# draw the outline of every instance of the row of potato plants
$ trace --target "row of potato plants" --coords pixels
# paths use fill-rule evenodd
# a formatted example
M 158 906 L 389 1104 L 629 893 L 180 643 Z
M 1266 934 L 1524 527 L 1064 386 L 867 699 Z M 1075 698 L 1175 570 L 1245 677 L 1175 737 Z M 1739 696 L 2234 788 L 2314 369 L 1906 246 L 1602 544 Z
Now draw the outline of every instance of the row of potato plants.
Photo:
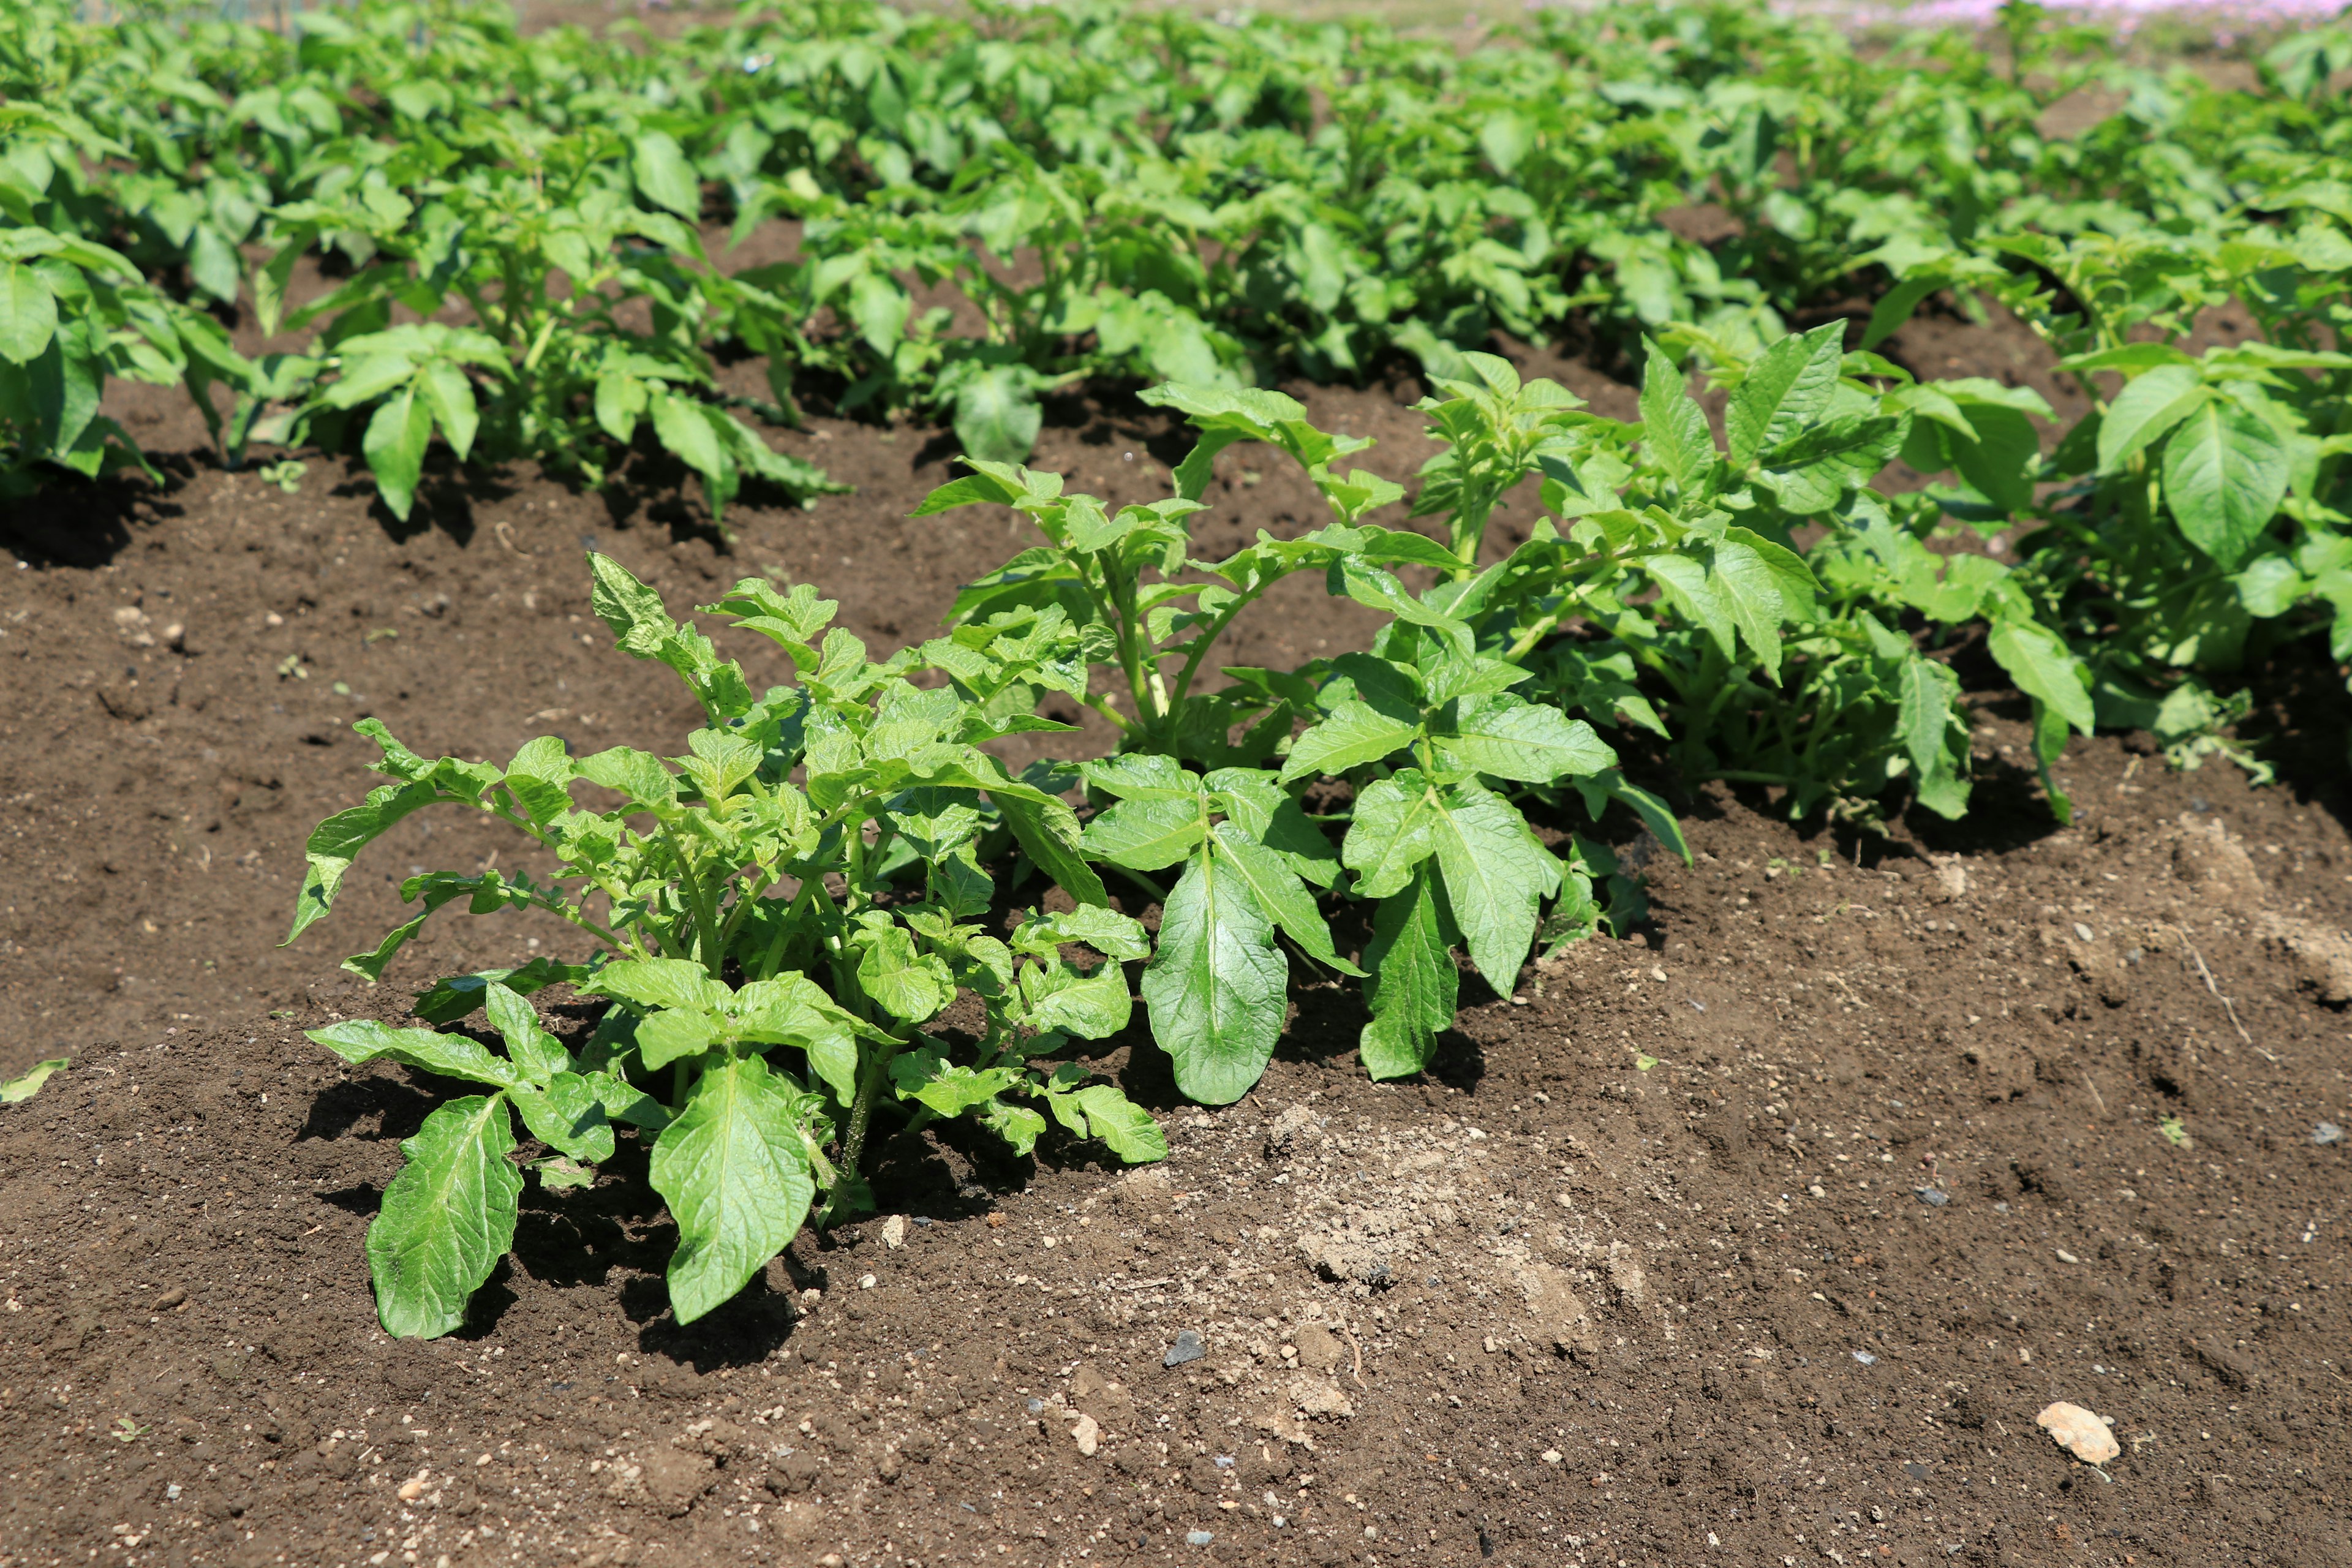
M 1953 422 L 1917 422 L 1900 457 L 1940 483 L 1925 501 L 1888 499 L 1888 532 L 1840 584 L 1921 570 L 1895 537 L 1957 524 L 2019 541 L 2021 570 L 1899 600 L 1944 642 L 1982 637 L 2018 655 L 2029 623 L 2063 638 L 2087 691 L 2043 690 L 2042 757 L 2090 721 L 2152 728 L 2176 759 L 2257 756 L 2225 735 L 2250 703 L 2234 673 L 2282 641 L 2343 620 L 2341 326 L 2352 210 L 2337 175 L 2352 129 L 2326 82 L 2352 54 L 2341 31 L 2300 34 L 2265 56 L 2255 92 L 2116 64 L 2077 30 L 2020 26 L 2005 61 L 1942 36 L 1865 59 L 1811 26 L 1731 7 L 1612 8 L 1588 25 L 1539 16 L 1517 47 L 1452 54 L 1368 26 L 1234 25 L 1090 8 L 912 17 L 862 2 L 751 12 L 674 47 L 559 31 L 525 37 L 495 8 L 370 3 L 310 16 L 299 38 L 234 23 L 81 26 L 37 4 L 0 22 L 0 489 L 145 461 L 100 406 L 110 375 L 186 385 L 232 463 L 255 441 L 357 447 L 394 512 L 412 507 L 436 438 L 461 463 L 533 457 L 592 486 L 650 448 L 698 473 L 715 514 L 750 481 L 803 500 L 832 487 L 818 469 L 773 449 L 755 421 L 793 419 L 796 385 L 830 376 L 840 405 L 939 413 L 976 457 L 1017 462 L 1035 434 L 1041 392 L 1083 374 L 1145 374 L 1231 390 L 1292 367 L 1347 374 L 1389 347 L 1413 353 L 1434 382 L 1477 380 L 1467 344 L 1581 315 L 1636 326 L 1728 388 L 1779 334 L 1780 314 L 1837 288 L 1878 293 L 1862 348 L 1878 345 L 1925 303 L 2011 310 L 2053 345 L 2092 411 L 2065 432 L 2033 394 L 1984 384 L 1949 389 Z M 1819 601 L 1783 689 L 1719 650 L 1613 631 L 1545 673 L 1559 696 L 1633 686 L 1685 770 L 1784 786 L 1791 810 L 1861 811 L 1900 778 L 1938 809 L 1965 804 L 1965 774 L 1872 727 L 1812 725 L 1815 709 L 1868 713 L 1910 667 L 1867 593 L 1842 587 Z M 802 223 L 798 258 L 731 273 L 713 262 L 698 220 L 730 216 L 739 235 L 780 214 Z M 313 332 L 303 350 L 245 357 L 197 300 L 246 301 L 267 328 Z M 2124 94 L 2124 110 L 2073 141 L 2034 129 L 2058 96 L 2095 82 Z M 1704 195 L 1727 209 L 1732 236 L 1700 247 L 1659 222 L 1666 207 Z M 2193 356 L 2179 345 L 2203 312 L 2252 316 L 2258 342 Z M 986 325 L 968 339 L 916 300 L 924 285 L 961 289 Z M 766 398 L 723 392 L 718 360 L 741 351 L 765 363 Z M 315 260 L 341 274 L 294 302 L 295 269 Z
M 2261 91 L 2237 93 L 2118 63 L 2086 29 L 2017 28 L 2007 62 L 1946 34 L 1865 56 L 1825 26 L 1726 5 L 1544 14 L 1467 56 L 1367 23 L 1216 22 L 1103 5 L 908 16 L 871 0 L 754 8 L 671 42 L 562 29 L 525 37 L 499 6 L 385 0 L 308 15 L 295 35 L 230 22 L 76 23 L 63 0 L 40 0 L 0 20 L 0 204 L 11 221 L 107 245 L 191 298 L 251 305 L 266 327 L 319 327 L 307 350 L 228 374 L 231 460 L 249 438 L 357 440 L 394 510 L 405 512 L 435 432 L 458 460 L 539 457 L 598 483 L 643 433 L 701 476 L 716 507 L 751 479 L 806 497 L 822 476 L 762 450 L 712 374 L 712 351 L 767 356 L 771 416 L 790 418 L 796 381 L 825 384 L 838 405 L 950 418 L 972 454 L 1018 461 L 1034 437 L 1042 394 L 1088 374 L 1243 386 L 1291 372 L 1349 376 L 1399 351 L 1447 375 L 1496 330 L 1537 336 L 1577 315 L 1626 344 L 1677 321 L 1769 342 L 1788 311 L 2023 227 L 2062 236 L 2170 226 L 2223 233 L 2263 218 L 2262 198 L 2341 154 L 2346 120 L 2325 81 L 2347 47 L 2339 33 L 2294 40 L 2266 58 Z M 737 237 L 779 215 L 801 225 L 795 258 L 725 275 L 711 265 L 697 223 L 730 221 Z M 2089 85 L 2121 94 L 2125 110 L 2074 141 L 2037 129 L 2054 101 Z M 288 314 L 284 290 L 306 258 L 348 270 L 348 281 Z M 1729 234 L 1702 246 L 1664 221 L 1693 201 L 1723 206 Z M 961 293 L 981 327 L 969 334 L 924 289 Z M 20 444 L 19 470 L 60 448 Z M 397 308 L 429 326 L 386 332 Z
M 1152 1038 L 1186 1097 L 1217 1105 L 1246 1095 L 1273 1057 L 1300 973 L 1361 983 L 1360 1063 L 1377 1079 L 1424 1071 L 1461 1005 L 1464 968 L 1506 996 L 1532 952 L 1641 919 L 1642 895 L 1596 830 L 1613 803 L 1675 852 L 1684 844 L 1669 806 L 1626 779 L 1595 725 L 1641 724 L 1697 745 L 1729 718 L 1703 705 L 1727 678 L 1774 691 L 1795 744 L 1866 750 L 1868 766 L 1949 812 L 1968 790 L 1968 718 L 1949 668 L 1916 645 L 1914 601 L 1937 589 L 1998 605 L 1994 654 L 2038 705 L 2068 722 L 2081 672 L 1985 558 L 1929 553 L 1922 519 L 1868 488 L 1924 423 L 1958 442 L 1987 444 L 1961 397 L 1843 348 L 1839 322 L 1775 342 L 1730 383 L 1720 445 L 1679 368 L 1654 352 L 1633 425 L 1595 416 L 1562 388 L 1478 354 L 1422 405 L 1446 450 L 1423 469 L 1413 511 L 1440 520 L 1442 538 L 1367 521 L 1405 490 L 1350 461 L 1371 443 L 1321 432 L 1282 394 L 1169 384 L 1147 395 L 1199 431 L 1166 499 L 1114 509 L 1045 472 L 977 458 L 917 512 L 1008 507 L 1039 541 L 961 592 L 941 636 L 877 661 L 811 586 L 747 578 L 705 611 L 782 647 L 794 678 L 765 690 L 614 561 L 592 555 L 594 606 L 624 652 L 675 669 L 706 716 L 676 757 L 621 746 L 583 758 L 542 737 L 503 765 L 418 756 L 369 719 L 389 783 L 316 829 L 290 941 L 327 913 L 364 847 L 415 811 L 446 804 L 496 816 L 539 847 L 539 869 L 420 873 L 401 886 L 418 911 L 346 966 L 373 980 L 437 910 L 545 911 L 576 929 L 581 955 L 436 981 L 415 999 L 425 1029 L 353 1020 L 311 1036 L 352 1063 L 388 1058 L 488 1089 L 442 1105 L 410 1141 L 368 1242 L 383 1323 L 401 1335 L 449 1332 L 513 1238 L 522 1180 L 514 1117 L 538 1145 L 529 1167 L 550 1187 L 586 1184 L 625 1135 L 651 1140 L 650 1177 L 679 1227 L 668 1283 L 681 1322 L 735 1295 L 815 1215 L 828 1222 L 866 1210 L 875 1141 L 962 1117 L 1025 1154 L 1055 1126 L 1131 1162 L 1165 1152 L 1152 1117 L 1074 1057 L 1129 1026 L 1131 962 Z M 1217 456 L 1242 442 L 1273 445 L 1300 465 L 1331 510 L 1326 527 L 1204 561 L 1191 552 Z M 1285 670 L 1213 665 L 1223 632 L 1276 583 L 1302 571 L 1385 618 L 1369 648 Z M 1007 771 L 989 742 L 1073 728 L 1036 715 L 1049 691 L 1103 713 L 1120 736 L 1110 757 Z M 1482 566 L 1484 534 L 1504 496 L 1534 477 L 1546 514 L 1513 551 Z M 605 1005 L 593 1031 L 569 1047 L 548 1031 L 529 998 L 556 984 Z M 1831 597 L 1877 635 L 1859 648 L 1814 647 Z M 1331 920 L 1352 903 L 1369 937 L 1344 952 Z M 1684 696 L 1662 711 L 1641 694 L 1646 671 Z M 1041 913 L 1047 882 L 1072 907 Z

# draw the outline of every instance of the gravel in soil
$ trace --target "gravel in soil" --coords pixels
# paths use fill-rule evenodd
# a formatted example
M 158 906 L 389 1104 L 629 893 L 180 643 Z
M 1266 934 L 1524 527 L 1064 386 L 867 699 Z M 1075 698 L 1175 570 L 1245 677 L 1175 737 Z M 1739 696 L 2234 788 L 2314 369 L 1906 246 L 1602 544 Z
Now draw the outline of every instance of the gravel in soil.
M 691 719 L 664 673 L 620 659 L 588 614 L 577 552 L 590 536 L 683 605 L 756 569 L 816 581 L 877 646 L 924 637 L 951 588 L 1017 543 L 982 514 L 903 521 L 947 466 L 935 434 L 821 423 L 797 440 L 860 490 L 803 511 L 742 510 L 731 552 L 667 500 L 584 498 L 530 478 L 439 497 L 422 531 L 395 538 L 349 480 L 293 495 L 211 469 L 135 506 L 105 490 L 16 510 L 0 583 L 0 790 L 13 809 L 0 853 L 0 1070 L 74 1056 L 36 1100 L 0 1111 L 0 1563 L 309 1563 L 1109 1562 L 2346 1563 L 2345 1145 L 2312 1136 L 2344 1121 L 2352 859 L 2336 796 L 2166 769 L 2124 739 L 2076 743 L 2058 769 L 2082 810 L 2062 831 L 2033 797 L 2022 724 L 1997 694 L 1980 707 L 1979 815 L 1875 840 L 1800 833 L 1727 793 L 1685 799 L 1696 864 L 1624 841 L 1652 880 L 1653 926 L 1530 967 L 1508 999 L 1478 988 L 1426 1080 L 1372 1085 L 1351 1059 L 1361 1008 L 1345 990 L 1302 985 L 1285 1047 L 1255 1094 L 1216 1111 L 1184 1106 L 1139 1036 L 1107 1043 L 1100 1059 L 1169 1129 L 1166 1165 L 1124 1173 L 1053 1141 L 1022 1162 L 956 1131 L 885 1146 L 874 1220 L 796 1245 L 729 1307 L 683 1330 L 667 1318 L 660 1274 L 674 1235 L 629 1151 L 586 1193 L 528 1194 L 517 1247 L 457 1336 L 393 1343 L 375 1329 L 361 1242 L 397 1150 L 449 1086 L 395 1068 L 348 1069 L 299 1034 L 342 1015 L 398 1018 L 415 982 L 525 955 L 554 929 L 450 920 L 375 990 L 331 970 L 331 941 L 367 944 L 411 864 L 467 866 L 516 848 L 462 818 L 413 819 L 364 861 L 335 923 L 278 952 L 306 830 L 365 786 L 351 719 L 376 712 L 416 747 L 499 755 L 536 733 L 667 747 Z M 1132 405 L 1069 403 L 1038 459 L 1120 500 L 1151 493 L 1181 442 Z M 1230 650 L 1234 663 L 1295 659 L 1365 635 L 1351 609 L 1296 584 Z M 1218 470 L 1234 537 L 1315 526 L 1312 493 L 1230 451 Z M 1418 463 L 1417 419 L 1388 390 L 1309 394 L 1325 421 L 1381 438 L 1389 472 Z M 2120 1457 L 2087 1468 L 2034 1424 L 2061 1399 L 2111 1418 Z

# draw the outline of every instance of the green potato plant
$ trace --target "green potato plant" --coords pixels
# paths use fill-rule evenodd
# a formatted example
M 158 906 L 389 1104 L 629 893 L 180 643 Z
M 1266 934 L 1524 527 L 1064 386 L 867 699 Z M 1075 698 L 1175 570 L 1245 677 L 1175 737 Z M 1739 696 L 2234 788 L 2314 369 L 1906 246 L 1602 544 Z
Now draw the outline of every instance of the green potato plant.
M 582 959 L 444 980 L 418 996 L 419 1016 L 448 1026 L 484 1008 L 508 1046 L 501 1058 L 466 1034 L 343 1023 L 312 1037 L 354 1063 L 383 1058 L 497 1090 L 438 1109 L 406 1152 L 369 1242 L 381 1317 L 394 1334 L 446 1333 L 511 1242 L 520 1183 L 509 1106 L 551 1153 L 532 1165 L 545 1186 L 581 1184 L 614 1151 L 615 1123 L 652 1138 L 651 1179 L 679 1227 L 668 1283 L 677 1321 L 692 1321 L 732 1296 L 793 1238 L 820 1197 L 828 1221 L 871 1205 L 862 1171 L 878 1116 L 906 1112 L 909 1128 L 966 1115 L 1024 1154 L 1053 1121 L 1129 1162 L 1160 1159 L 1166 1148 L 1149 1115 L 1079 1064 L 1037 1061 L 1126 1026 L 1130 999 L 1117 962 L 1145 952 L 1142 928 L 1109 909 L 1055 773 L 1012 776 L 982 746 L 1018 731 L 1061 728 L 1029 715 L 1034 688 L 1071 682 L 1076 634 L 1055 611 L 1005 613 L 877 664 L 811 588 L 746 579 L 710 611 L 780 646 L 797 680 L 755 695 L 743 671 L 614 561 L 592 555 L 595 606 L 625 653 L 673 668 L 695 694 L 708 720 L 676 758 L 619 746 L 577 760 L 552 736 L 533 741 L 505 765 L 416 756 L 372 719 L 357 727 L 380 745 L 389 783 L 313 833 L 289 942 L 329 912 L 356 855 L 412 812 L 448 804 L 504 821 L 551 860 L 545 874 L 424 872 L 402 885 L 420 910 L 346 966 L 373 980 L 439 909 L 543 910 L 592 942 Z M 1078 906 L 1060 914 L 1024 913 L 998 935 L 992 837 L 1052 879 Z M 528 995 L 557 982 L 610 1006 L 575 1055 L 534 1019 Z M 941 1016 L 968 994 L 986 1021 L 976 1041 L 952 1039 Z M 928 668 L 949 679 L 927 689 L 908 678 Z M 1074 944 L 1108 962 L 1073 960 Z

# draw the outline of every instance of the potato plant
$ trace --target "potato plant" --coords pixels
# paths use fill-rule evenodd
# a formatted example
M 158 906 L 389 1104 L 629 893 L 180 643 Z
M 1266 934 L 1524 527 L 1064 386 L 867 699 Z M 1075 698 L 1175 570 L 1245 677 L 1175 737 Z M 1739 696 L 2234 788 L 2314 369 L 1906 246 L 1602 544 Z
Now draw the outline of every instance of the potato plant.
M 425 872 L 402 885 L 420 911 L 346 966 L 373 978 L 437 910 L 540 910 L 581 933 L 581 959 L 444 981 L 419 997 L 419 1013 L 446 1026 L 483 1008 L 507 1045 L 502 1057 L 466 1034 L 347 1022 L 312 1035 L 352 1063 L 385 1058 L 496 1090 L 443 1105 L 412 1141 L 369 1239 L 381 1318 L 395 1334 L 446 1333 L 511 1243 L 520 1184 L 509 1108 L 550 1153 L 533 1163 L 543 1185 L 579 1185 L 614 1150 L 616 1123 L 652 1138 L 651 1179 L 679 1227 L 667 1280 L 677 1321 L 698 1319 L 733 1295 L 793 1238 L 815 1204 L 833 1220 L 870 1205 L 861 1171 L 877 1117 L 905 1113 L 912 1125 L 966 1115 L 1023 1153 L 1055 1122 L 1127 1161 L 1158 1160 L 1166 1147 L 1150 1115 L 1077 1064 L 1037 1060 L 1125 1027 L 1131 1000 L 1116 962 L 1145 952 L 1142 928 L 1109 908 L 1054 774 L 1011 776 L 982 745 L 1006 733 L 1055 726 L 1029 715 L 1037 688 L 1070 683 L 1077 633 L 1056 611 L 1011 611 L 877 664 L 811 589 L 748 579 L 709 610 L 782 647 L 799 679 L 764 692 L 614 562 L 592 556 L 595 607 L 628 655 L 667 663 L 688 684 L 708 719 L 675 758 L 620 746 L 575 761 L 554 737 L 534 740 L 505 765 L 416 756 L 370 719 L 389 783 L 316 829 L 289 942 L 329 911 L 355 856 L 396 822 L 426 806 L 451 805 L 498 817 L 549 857 L 546 874 Z M 1000 900 L 981 849 L 1000 834 L 1076 901 L 1072 911 L 1021 914 L 1004 935 L 987 919 Z M 610 1007 L 576 1052 L 553 1040 L 525 998 L 556 981 Z M 946 1032 L 940 1016 L 969 993 L 986 1020 L 976 1041 Z M 921 868 L 919 890 L 893 882 L 893 850 L 903 843 Z M 949 678 L 928 689 L 908 678 L 928 668 Z

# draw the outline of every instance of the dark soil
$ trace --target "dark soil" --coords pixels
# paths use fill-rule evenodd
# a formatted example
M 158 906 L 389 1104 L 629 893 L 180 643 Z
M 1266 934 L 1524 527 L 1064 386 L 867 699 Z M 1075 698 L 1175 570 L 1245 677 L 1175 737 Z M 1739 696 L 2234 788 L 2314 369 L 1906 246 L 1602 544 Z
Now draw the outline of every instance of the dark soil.
M 2059 768 L 2081 816 L 2058 831 L 2034 791 L 2019 717 L 1997 692 L 1981 704 L 1978 813 L 1867 840 L 1791 829 L 1747 796 L 1684 796 L 1696 864 L 1650 853 L 1652 928 L 1529 969 L 1511 999 L 1469 985 L 1458 1032 L 1426 1082 L 1371 1085 L 1351 1058 L 1361 1012 L 1351 992 L 1303 986 L 1286 1046 L 1253 1096 L 1213 1112 L 1183 1106 L 1139 1034 L 1101 1058 L 1169 1129 L 1168 1164 L 1124 1174 L 1055 1143 L 1020 1162 L 958 1134 L 889 1143 L 875 1177 L 885 1216 L 795 1247 L 730 1307 L 684 1330 L 669 1321 L 660 1274 L 674 1236 L 627 1149 L 590 1193 L 529 1195 L 516 1249 L 458 1336 L 394 1344 L 375 1329 L 361 1243 L 397 1149 L 450 1086 L 395 1069 L 350 1071 L 299 1033 L 343 1015 L 396 1018 L 425 979 L 522 958 L 559 928 L 446 917 L 372 990 L 332 966 L 383 929 L 412 866 L 467 868 L 517 846 L 454 815 L 410 821 L 362 861 L 329 927 L 280 952 L 308 827 L 371 782 L 349 721 L 373 712 L 418 749 L 502 757 L 533 734 L 674 749 L 692 713 L 666 671 L 623 659 L 588 612 L 579 550 L 593 541 L 686 607 L 754 571 L 816 582 L 877 647 L 929 636 L 954 586 L 1022 543 L 997 516 L 904 517 L 950 469 L 940 433 L 825 422 L 777 438 L 859 488 L 806 510 L 738 509 L 725 546 L 672 477 L 595 498 L 524 474 L 430 489 L 414 528 L 393 528 L 347 471 L 316 457 L 299 495 L 184 458 L 171 489 L 82 489 L 11 511 L 1 573 L 0 1073 L 71 1055 L 37 1099 L 0 1110 L 0 1563 L 1028 1563 L 1181 1560 L 1603 1565 L 1857 1563 L 2346 1564 L 2347 1144 L 2313 1142 L 2319 1121 L 2352 1123 L 2343 1003 L 2352 995 L 2352 843 L 2343 827 L 2341 682 L 2280 683 L 2266 729 L 2288 782 L 2258 790 L 2221 765 L 2181 775 L 2118 739 L 2076 743 Z M 1157 494 L 1182 443 L 1157 416 L 1109 394 L 1056 405 L 1036 461 L 1116 500 Z M 1228 663 L 1292 662 L 1366 637 L 1364 616 L 1297 581 L 1241 629 Z M 1315 527 L 1320 504 L 1280 460 L 1225 453 L 1212 532 Z M 1404 385 L 1301 392 L 1323 423 L 1381 438 L 1370 465 L 1402 477 L 1426 455 Z M 1895 343 L 1926 374 L 2047 377 L 2008 331 L 1969 337 L 1944 322 Z M 2056 1398 L 2109 1415 L 2125 1452 L 2100 1472 L 2076 1464 L 2033 1425 Z M 1538 360 L 1609 414 L 1631 414 L 1632 390 L 1579 363 Z M 1163 1364 L 1185 1330 L 1206 1354 Z

